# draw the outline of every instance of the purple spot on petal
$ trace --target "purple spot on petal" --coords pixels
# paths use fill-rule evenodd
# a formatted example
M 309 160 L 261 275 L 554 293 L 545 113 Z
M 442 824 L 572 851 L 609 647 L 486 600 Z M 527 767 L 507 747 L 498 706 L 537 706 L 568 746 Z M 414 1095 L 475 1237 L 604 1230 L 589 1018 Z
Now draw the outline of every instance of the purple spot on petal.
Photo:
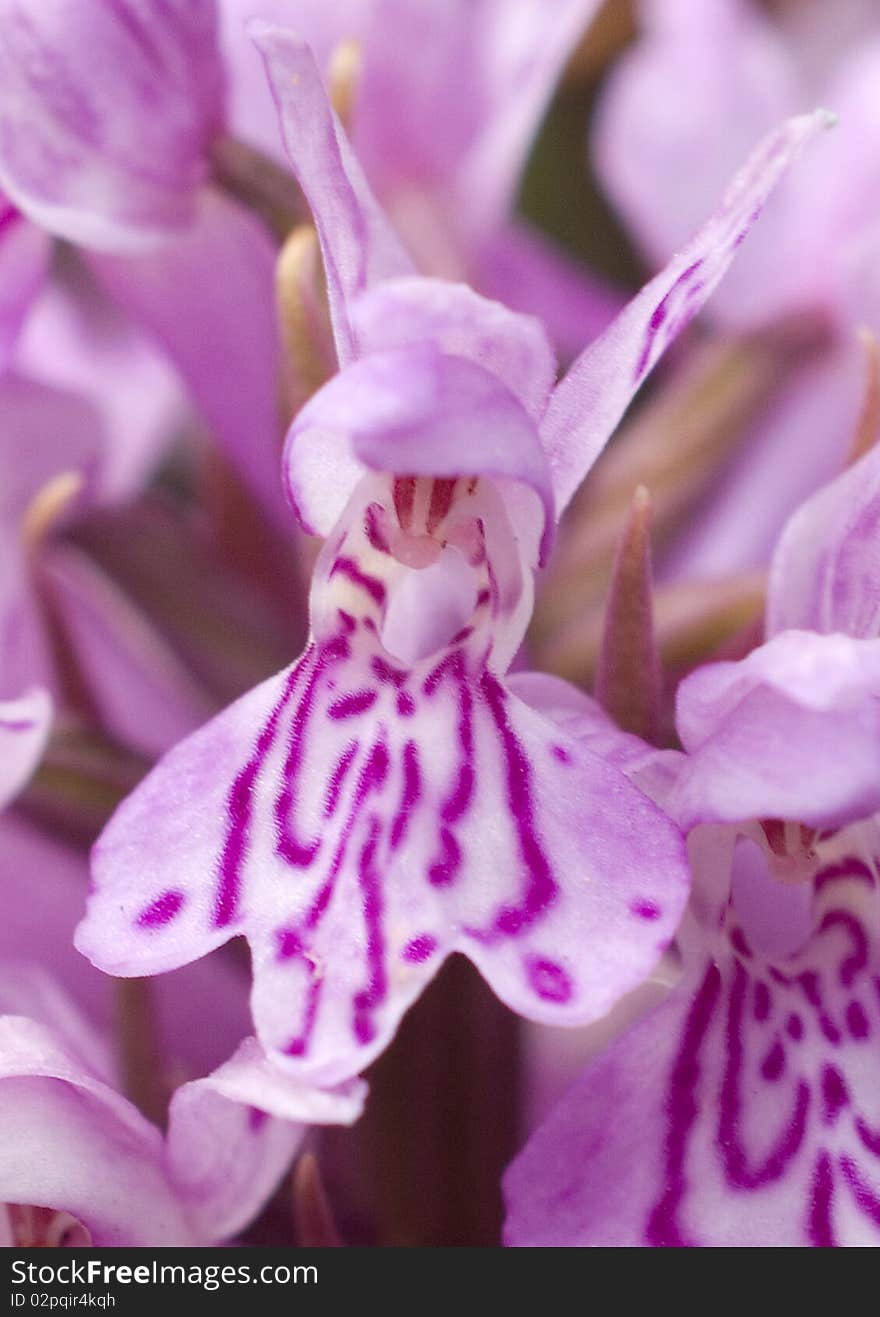
M 401 691 L 397 697 L 397 712 L 400 717 L 412 717 L 415 712 L 415 702 L 411 694 L 405 691 Z
M 859 1001 L 853 1000 L 847 1005 L 846 1018 L 847 1027 L 852 1038 L 859 1041 L 866 1039 L 870 1033 L 870 1025 L 865 1010 Z
M 828 1015 L 823 1013 L 820 1017 L 820 1026 L 823 1034 L 828 1041 L 833 1045 L 838 1045 L 841 1040 L 841 1032 Z
M 630 906 L 631 912 L 636 916 L 642 919 L 652 921 L 658 919 L 662 913 L 660 906 L 654 901 L 650 899 L 637 899 L 632 902 Z
M 758 980 L 754 986 L 754 996 L 753 1009 L 755 1021 L 764 1022 L 770 1014 L 771 998 L 770 990 L 765 982 Z
M 776 1082 L 784 1072 L 785 1064 L 785 1053 L 780 1041 L 776 1039 L 771 1048 L 762 1061 L 760 1069 L 762 1077 L 769 1082 Z
M 450 829 L 443 827 L 441 831 L 441 856 L 430 865 L 428 872 L 428 881 L 435 886 L 447 886 L 454 882 L 461 865 L 462 857 L 460 845 Z
M 748 959 L 752 957 L 752 952 L 740 927 L 736 927 L 731 934 L 730 941 L 735 951 L 744 958 Z
M 849 1094 L 841 1072 L 835 1066 L 829 1065 L 823 1067 L 821 1084 L 823 1104 L 823 1118 L 826 1124 L 834 1124 L 840 1112 L 849 1103 Z
M 378 695 L 375 690 L 361 690 L 346 695 L 333 702 L 328 709 L 328 716 L 334 720 L 341 720 L 356 716 L 368 710 L 376 702 Z
M 419 964 L 424 962 L 433 954 L 437 947 L 437 940 L 431 934 L 422 934 L 411 939 L 402 952 L 402 958 L 410 963 Z
M 260 1108 L 252 1106 L 248 1108 L 248 1122 L 251 1132 L 256 1133 L 264 1126 L 268 1119 L 268 1113 Z
M 800 1016 L 795 1013 L 791 1013 L 788 1017 L 786 1023 L 786 1029 L 790 1037 L 795 1041 L 799 1041 L 803 1038 L 804 1032 L 803 1022 Z
M 296 929 L 278 929 L 276 935 L 278 943 L 278 960 L 283 961 L 302 955 L 303 946 L 300 934 Z
M 561 1004 L 571 1001 L 573 993 L 573 984 L 568 974 L 560 965 L 548 959 L 530 958 L 526 963 L 527 972 L 530 985 L 537 995 L 545 1000 Z
M 184 904 L 185 898 L 183 892 L 176 890 L 168 890 L 141 911 L 136 920 L 137 926 L 153 928 L 162 926 L 168 923 L 176 917 Z
M 568 750 L 563 746 L 556 744 L 552 746 L 552 754 L 558 761 L 569 765 L 572 761 L 572 758 Z

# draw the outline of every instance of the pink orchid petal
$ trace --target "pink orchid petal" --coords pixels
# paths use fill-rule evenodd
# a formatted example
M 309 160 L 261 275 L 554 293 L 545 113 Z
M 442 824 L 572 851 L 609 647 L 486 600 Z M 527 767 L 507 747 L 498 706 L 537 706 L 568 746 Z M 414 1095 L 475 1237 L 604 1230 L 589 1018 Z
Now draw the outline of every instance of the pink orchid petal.
M 42 1206 L 70 1213 L 87 1227 L 96 1246 L 180 1245 L 200 1242 L 188 1226 L 162 1168 L 162 1137 L 130 1103 L 90 1073 L 50 1030 L 24 1017 L 0 1016 L 0 1130 L 5 1150 L 0 1175 L 0 1201 Z
M 782 632 L 739 663 L 714 663 L 697 670 L 682 682 L 678 690 L 677 725 L 682 741 L 689 753 L 669 809 L 686 830 L 697 822 L 742 820 L 757 817 L 790 818 L 820 826 L 835 826 L 868 815 L 880 806 L 880 641 L 858 641 L 842 635 L 819 636 L 809 632 Z
M 256 19 L 283 27 L 293 25 L 297 36 L 308 42 L 321 71 L 326 72 L 335 49 L 342 40 L 363 41 L 372 0 L 337 0 L 330 6 L 323 0 L 297 0 L 295 10 L 289 0 L 217 0 L 221 47 L 226 73 L 226 119 L 232 133 L 241 139 L 256 146 L 280 162 L 286 159 L 278 113 L 267 79 L 264 61 L 249 34 L 250 21 Z
M 0 514 L 6 526 L 18 536 L 22 518 L 32 500 L 44 485 L 61 472 L 73 471 L 82 474 L 89 494 L 98 487 L 104 440 L 97 408 L 80 394 L 48 385 L 13 371 L 7 371 L 0 380 L 0 485 L 2 492 Z
M 789 628 L 801 628 L 823 633 L 836 632 L 867 639 L 880 633 L 880 553 L 877 534 L 880 523 L 880 450 L 876 447 L 802 505 L 789 520 L 779 540 L 771 567 L 767 605 L 767 631 L 771 635 Z
M 5 370 L 11 359 L 18 333 L 35 297 L 42 285 L 47 273 L 51 248 L 51 242 L 47 235 L 17 212 L 0 195 L 0 370 Z
M 185 234 L 155 250 L 135 255 L 93 254 L 89 266 L 109 296 L 156 339 L 180 373 L 198 409 L 230 461 L 284 529 L 290 522 L 283 505 L 279 474 L 283 423 L 279 378 L 279 342 L 274 306 L 274 273 L 276 248 L 260 222 L 236 203 L 211 190 L 202 191 L 193 224 Z
M 80 394 L 94 407 L 102 427 L 101 455 L 95 493 L 101 499 L 120 500 L 140 491 L 165 452 L 184 415 L 183 391 L 173 370 L 142 332 L 81 277 L 71 288 L 56 280 L 45 288 L 32 306 L 17 345 L 16 365 L 29 378 Z
M 488 296 L 520 312 L 538 317 L 564 357 L 572 359 L 590 342 L 604 332 L 624 305 L 624 295 L 603 282 L 544 235 L 523 221 L 516 219 L 486 237 L 471 261 L 471 277 L 476 286 Z
M 361 1114 L 367 1087 L 360 1080 L 333 1091 L 313 1089 L 297 1083 L 271 1064 L 254 1038 L 244 1040 L 233 1057 L 206 1078 L 190 1082 L 176 1091 L 170 1105 L 167 1151 L 169 1177 L 186 1206 L 188 1219 L 201 1236 L 218 1240 L 233 1236 L 252 1219 L 269 1197 L 290 1163 L 308 1124 L 352 1124 Z
M 286 151 L 313 215 L 321 243 L 339 361 L 344 367 L 357 355 L 357 343 L 347 314 L 351 300 L 379 280 L 412 274 L 413 267 L 372 194 L 346 138 L 330 106 L 313 56 L 308 47 L 287 31 L 255 20 L 248 28 L 263 57 L 280 116 Z
M 701 958 L 698 939 L 691 934 L 691 969 L 686 979 L 663 1004 L 591 1064 L 507 1173 L 507 1243 L 523 1245 L 664 1246 L 783 1246 L 876 1245 L 880 1236 L 880 1109 L 875 1041 L 880 1024 L 874 983 L 879 966 L 875 891 L 862 862 L 853 857 L 817 874 L 812 939 L 797 954 L 766 959 L 753 951 L 735 919 Z M 778 884 L 791 900 L 800 900 L 798 889 Z
M 148 756 L 158 756 L 199 725 L 212 711 L 212 704 L 166 641 L 133 606 L 123 591 L 86 556 L 69 546 L 59 545 L 48 550 L 43 566 L 65 625 L 66 634 L 81 663 L 104 727 L 120 742 Z
M 40 760 L 48 738 L 52 712 L 51 700 L 45 690 L 33 689 L 14 700 L 0 701 L 0 808 L 4 807 L 26 784 Z
M 730 266 L 738 248 L 772 192 L 802 147 L 833 122 L 824 110 L 790 119 L 766 137 L 732 181 L 719 209 L 685 248 L 627 305 L 603 336 L 582 353 L 553 394 L 541 429 L 553 473 L 557 507 L 560 514 L 604 446 L 638 388 L 668 345 L 701 308 Z
M 48 231 L 83 245 L 112 249 L 131 248 L 153 241 L 191 222 L 197 190 L 205 174 L 204 152 L 221 121 L 222 73 L 215 43 L 215 15 L 213 5 L 194 5 L 185 0 L 145 0 L 135 12 L 129 3 L 83 0 L 74 7 L 62 0 L 46 0 L 37 7 L 15 0 L 4 0 L 0 9 L 0 80 L 5 88 L 0 121 L 0 183 L 18 207 Z
M 445 355 L 430 341 L 408 347 L 375 352 L 333 378 L 302 408 L 289 432 L 286 451 L 286 478 L 289 497 L 305 527 L 313 533 L 328 535 L 345 508 L 357 480 L 367 469 L 454 478 L 476 475 L 520 483 L 535 493 L 528 524 L 522 527 L 526 539 L 547 539 L 552 530 L 552 495 L 546 463 L 534 423 L 509 389 L 495 376 L 463 357 Z
M 0 930 L 0 960 L 6 965 L 24 960 L 51 972 L 58 989 L 76 1012 L 85 1012 L 96 1028 L 109 1032 L 117 1016 L 118 982 L 94 969 L 73 947 L 73 932 L 84 911 L 88 886 L 88 867 L 84 856 L 9 813 L 0 822 L 0 894 L 4 916 Z M 225 956 L 213 956 L 154 980 L 149 989 L 160 1044 L 176 1077 L 203 1074 L 228 1056 L 248 1031 L 247 974 Z M 19 996 L 10 998 L 8 973 L 4 974 L 0 1003 L 6 1011 L 29 1016 L 57 1028 L 63 1023 L 58 1011 L 48 1012 L 17 973 Z M 64 1037 L 72 1033 L 65 1025 Z
M 673 546 L 663 559 L 660 574 L 667 579 L 686 577 L 708 578 L 767 565 L 782 526 L 804 499 L 837 474 L 851 446 L 864 390 L 864 357 L 855 341 L 843 344 L 783 386 L 753 426 L 741 451 L 721 470 L 710 494 L 678 530 Z
M 129 974 L 151 972 L 190 960 L 239 931 L 251 941 L 255 980 L 253 1006 L 259 1037 L 274 1059 L 313 1082 L 334 1083 L 358 1071 L 386 1045 L 404 1011 L 452 950 L 463 951 L 479 966 L 501 998 L 527 1017 L 570 1025 L 595 1019 L 652 970 L 676 925 L 688 890 L 680 837 L 663 815 L 620 774 L 514 698 L 459 645 L 408 670 L 391 663 L 366 628 L 311 646 L 298 665 L 259 688 L 173 751 L 118 810 L 94 852 L 93 893 L 76 945 L 104 968 Z
M 556 376 L 555 354 L 540 321 L 509 310 L 507 306 L 485 299 L 463 284 L 454 284 L 443 280 L 414 277 L 406 279 L 388 280 L 362 295 L 351 306 L 351 321 L 361 352 L 369 353 L 426 342 L 435 344 L 442 353 L 471 360 L 502 382 L 535 420 L 541 417 Z
M 688 240 L 752 145 L 776 123 L 811 101 L 799 84 L 794 57 L 773 22 L 748 0 L 650 0 L 642 5 L 643 25 L 640 37 L 615 66 L 600 99 L 593 139 L 600 180 L 654 268 L 663 264 Z M 737 319 L 740 324 L 765 319 L 778 303 L 779 284 L 791 285 L 786 262 L 779 259 L 781 242 L 790 242 L 798 217 L 788 185 L 783 184 L 737 263 L 737 279 L 724 284 L 712 299 L 712 315 Z M 794 259 L 802 297 L 815 272 Z

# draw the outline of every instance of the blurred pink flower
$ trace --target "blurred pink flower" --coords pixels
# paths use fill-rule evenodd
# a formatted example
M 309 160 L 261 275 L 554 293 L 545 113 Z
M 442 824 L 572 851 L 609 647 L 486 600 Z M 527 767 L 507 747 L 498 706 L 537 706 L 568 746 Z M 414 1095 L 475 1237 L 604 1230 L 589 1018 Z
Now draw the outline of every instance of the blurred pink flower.
M 880 958 L 880 642 L 878 638 L 876 525 L 880 509 L 880 453 L 876 450 L 801 508 L 788 524 L 774 558 L 766 643 L 740 662 L 709 665 L 686 678 L 678 692 L 678 727 L 686 756 L 664 758 L 666 781 L 660 785 L 654 760 L 653 792 L 688 831 L 695 891 L 678 936 L 682 979 L 665 1001 L 595 1059 L 529 1144 L 507 1175 L 510 1244 L 768 1246 L 876 1244 L 880 1238 L 880 1076 L 876 1052 Z M 631 773 L 643 786 L 650 762 L 630 757 Z
M 854 330 L 863 323 L 880 332 L 880 231 L 876 204 L 880 189 L 880 115 L 875 91 L 880 71 L 880 26 L 875 8 L 859 0 L 841 0 L 833 6 L 811 0 L 772 20 L 751 0 L 641 0 L 642 35 L 613 72 L 600 103 L 593 140 L 600 177 L 650 262 L 661 264 L 689 232 L 748 143 L 782 117 L 820 102 L 840 119 L 812 156 L 809 168 L 790 175 L 776 192 L 756 236 L 711 306 L 715 323 L 738 331 L 762 326 L 788 314 L 823 316 L 833 337 L 825 357 L 790 382 L 756 425 L 746 445 L 684 531 L 663 570 L 707 576 L 766 562 L 784 519 L 804 498 L 839 471 L 853 431 L 861 394 L 861 360 Z

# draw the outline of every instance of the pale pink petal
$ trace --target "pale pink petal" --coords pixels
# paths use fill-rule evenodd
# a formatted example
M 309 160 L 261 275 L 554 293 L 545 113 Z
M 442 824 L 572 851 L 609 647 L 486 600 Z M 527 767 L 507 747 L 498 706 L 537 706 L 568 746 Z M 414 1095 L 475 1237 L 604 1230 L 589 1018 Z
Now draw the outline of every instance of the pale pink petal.
M 880 629 L 880 451 L 877 447 L 802 505 L 789 520 L 779 540 L 771 567 L 767 605 L 767 628 L 769 636 L 789 628 L 803 628 L 823 633 L 838 632 L 861 638 L 877 637 Z
M 667 579 L 686 577 L 712 577 L 766 565 L 786 518 L 823 483 L 837 475 L 851 446 L 864 390 L 864 357 L 854 340 L 838 346 L 826 359 L 811 366 L 783 387 L 751 428 L 741 452 L 716 474 L 710 494 L 679 528 L 670 551 L 662 558 L 658 575 Z
M 542 324 L 535 318 L 510 311 L 508 307 L 480 296 L 466 285 L 435 279 L 412 277 L 408 279 L 387 280 L 358 298 L 351 306 L 351 320 L 361 353 L 368 353 L 425 342 L 434 344 L 442 353 L 471 360 L 502 382 L 535 420 L 542 414 L 557 373 L 554 353 Z
M 5 369 L 9 363 L 20 328 L 46 276 L 52 244 L 47 235 L 21 215 L 0 196 L 0 369 Z
M 340 364 L 345 366 L 357 353 L 357 345 L 348 317 L 349 301 L 379 280 L 411 274 L 414 269 L 369 188 L 349 144 L 329 104 L 318 68 L 310 49 L 289 32 L 255 20 L 249 29 L 264 59 L 278 109 L 287 153 L 313 215 L 322 247 L 333 324 Z
M 16 365 L 29 378 L 82 394 L 94 408 L 102 426 L 101 459 L 94 493 L 99 499 L 118 500 L 139 492 L 165 453 L 186 414 L 183 393 L 175 372 L 147 336 L 81 276 L 71 287 L 57 280 L 47 286 L 32 306 L 16 348 Z
M 361 1080 L 335 1090 L 312 1089 L 291 1079 L 270 1062 L 254 1038 L 245 1039 L 233 1057 L 206 1078 L 190 1082 L 176 1091 L 170 1104 L 167 1161 L 169 1177 L 186 1208 L 188 1220 L 203 1238 L 227 1239 L 246 1226 L 270 1196 L 288 1166 L 309 1124 L 352 1124 L 361 1114 L 367 1087 Z
M 786 116 L 810 104 L 799 84 L 794 54 L 786 48 L 784 38 L 751 0 L 649 0 L 642 5 L 643 27 L 639 38 L 614 68 L 599 102 L 593 142 L 601 182 L 655 269 L 682 246 L 711 209 L 726 182 L 755 141 Z M 741 324 L 768 316 L 781 281 L 789 286 L 788 262 L 781 260 L 780 241 L 791 243 L 797 215 L 786 194 L 775 197 L 737 264 L 737 278 L 721 287 L 712 302 L 712 314 L 738 317 Z M 804 296 L 805 282 L 816 273 L 792 259 Z
M 76 652 L 103 725 L 121 743 L 152 758 L 158 756 L 203 722 L 215 707 L 164 638 L 132 604 L 128 597 L 92 560 L 69 545 L 52 546 L 45 555 L 43 568 L 64 623 L 67 639 Z
M 70 1213 L 88 1229 L 96 1246 L 184 1245 L 200 1242 L 188 1225 L 162 1167 L 162 1137 L 131 1104 L 84 1068 L 81 1063 L 47 1028 L 17 1015 L 0 1017 L 0 1133 L 4 1148 L 0 1178 L 0 1201 L 47 1207 Z
M 578 358 L 551 398 L 542 429 L 556 489 L 557 510 L 560 514 L 602 449 L 643 380 L 669 344 L 700 309 L 728 269 L 738 249 L 766 201 L 801 148 L 833 121 L 825 111 L 789 120 L 763 140 L 730 185 L 721 206 L 699 233 L 624 309 L 603 336 Z
M 280 486 L 280 459 L 283 418 L 279 376 L 279 344 L 274 295 L 275 246 L 261 223 L 236 203 L 209 189 L 200 194 L 198 211 L 188 233 L 151 252 L 129 256 L 97 254 L 90 258 L 91 269 L 108 294 L 134 319 L 151 332 L 181 374 L 195 404 L 229 460 L 283 528 L 287 523 Z
M 63 0 L 45 0 L 37 7 L 16 0 L 4 0 L 0 12 L 0 80 L 5 87 L 0 122 L 0 183 L 19 208 L 48 230 L 77 243 L 109 249 L 132 248 L 153 241 L 191 222 L 197 192 L 207 170 L 203 154 L 220 124 L 222 105 L 222 72 L 215 42 L 215 12 L 212 4 L 194 5 L 185 0 L 146 0 L 135 8 L 126 0 L 81 0 L 74 6 Z
M 686 830 L 698 822 L 746 820 L 755 817 L 795 819 L 818 826 L 836 826 L 871 814 L 880 804 L 880 640 L 861 641 L 840 635 L 819 636 L 807 631 L 782 632 L 739 663 L 714 663 L 698 669 L 679 685 L 677 704 L 677 728 L 688 755 L 669 809 Z
M 52 713 L 51 702 L 46 690 L 32 689 L 16 699 L 0 701 L 0 808 L 4 807 L 26 784 L 40 760 L 48 738 Z

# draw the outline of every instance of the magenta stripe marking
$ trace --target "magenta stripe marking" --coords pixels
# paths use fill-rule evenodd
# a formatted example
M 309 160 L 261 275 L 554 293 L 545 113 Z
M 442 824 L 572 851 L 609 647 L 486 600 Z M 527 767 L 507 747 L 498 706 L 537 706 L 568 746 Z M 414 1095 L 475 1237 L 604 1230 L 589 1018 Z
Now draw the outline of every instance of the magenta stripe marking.
M 16 733 L 21 733 L 33 730 L 37 723 L 32 719 L 22 719 L 16 720 L 0 719 L 0 729 L 7 732 Z
M 874 886 L 874 879 L 871 870 L 865 862 L 856 856 L 850 856 L 845 858 L 836 865 L 829 865 L 819 871 L 814 880 L 814 889 L 818 892 L 834 881 L 845 880 L 856 880 L 870 886 Z
M 406 682 L 409 673 L 392 667 L 381 655 L 374 655 L 371 660 L 371 668 L 375 676 L 384 684 L 389 684 L 399 688 Z
M 152 928 L 163 926 L 175 918 L 183 907 L 185 900 L 184 892 L 177 890 L 168 890 L 151 903 L 145 907 L 137 917 L 136 922 L 138 926 Z
M 748 977 L 742 966 L 737 963 L 730 992 L 726 1033 L 727 1058 L 720 1096 L 720 1116 L 718 1128 L 718 1141 L 728 1182 L 736 1188 L 753 1189 L 779 1180 L 803 1143 L 810 1100 L 810 1089 L 802 1079 L 798 1081 L 794 1106 L 781 1133 L 764 1161 L 756 1167 L 749 1166 L 739 1130 L 742 1107 L 741 1086 L 744 1057 L 743 1039 L 745 1006 Z
M 362 894 L 364 919 L 367 933 L 367 952 L 369 975 L 367 987 L 354 996 L 353 1030 L 359 1044 L 368 1044 L 375 1035 L 375 1026 L 370 1015 L 386 996 L 387 984 L 384 962 L 384 941 L 382 933 L 382 917 L 383 909 L 381 883 L 375 864 L 375 854 L 380 831 L 379 819 L 374 814 L 370 821 L 369 835 L 362 849 L 358 866 L 358 876 Z
M 855 1121 L 855 1126 L 857 1134 L 864 1147 L 880 1160 L 880 1129 L 874 1130 L 860 1114 Z
M 328 818 L 332 817 L 338 806 L 341 791 L 350 768 L 359 748 L 359 741 L 352 741 L 345 750 L 336 765 L 329 781 L 324 807 L 324 816 Z
M 840 1165 L 851 1191 L 860 1210 L 875 1226 L 880 1227 L 880 1201 L 862 1177 L 856 1162 L 851 1157 L 843 1155 L 840 1158 Z
M 353 692 L 339 698 L 329 705 L 328 712 L 329 717 L 334 720 L 341 720 L 359 715 L 371 708 L 375 703 L 379 694 L 374 690 L 363 690 Z
M 327 876 L 310 908 L 302 926 L 304 931 L 314 933 L 328 909 L 351 836 L 365 802 L 372 791 L 380 789 L 386 780 L 389 764 L 387 749 L 383 743 L 376 743 L 361 771 L 354 791 L 352 804 Z M 316 1024 L 321 989 L 326 979 L 313 977 L 310 982 L 302 1031 L 287 1044 L 286 1053 L 300 1057 L 306 1054 Z M 278 930 L 278 960 L 301 959 L 312 969 L 307 953 L 308 945 L 299 928 Z
M 558 890 L 549 863 L 539 841 L 534 816 L 531 765 L 507 718 L 504 691 L 499 681 L 490 672 L 484 672 L 479 684 L 501 738 L 506 768 L 506 790 L 508 809 L 516 828 L 520 851 L 527 873 L 526 887 L 520 904 L 501 908 L 496 915 L 492 932 L 507 936 L 517 936 L 542 916 L 558 896 Z
M 276 853 L 290 865 L 301 868 L 308 867 L 313 861 L 320 847 L 320 837 L 305 843 L 296 836 L 295 823 L 297 791 L 303 760 L 309 721 L 314 711 L 315 695 L 321 681 L 330 666 L 347 658 L 351 652 L 346 637 L 337 636 L 317 649 L 313 667 L 292 719 L 287 754 L 281 776 L 282 786 L 276 797 L 273 810 L 276 833 Z
M 289 674 L 280 697 L 258 737 L 255 750 L 251 758 L 235 778 L 227 800 L 227 833 L 219 864 L 219 880 L 212 918 L 215 927 L 224 927 L 231 923 L 237 913 L 240 896 L 242 866 L 247 850 L 254 804 L 253 791 L 259 773 L 274 744 L 281 715 L 292 696 L 300 676 L 313 653 L 311 645 Z
M 827 1152 L 822 1149 L 816 1161 L 809 1193 L 809 1209 L 807 1225 L 807 1234 L 811 1244 L 815 1247 L 835 1247 L 831 1221 L 831 1211 L 834 1187 L 831 1161 Z
M 355 560 L 349 557 L 344 556 L 336 559 L 330 572 L 330 577 L 337 575 L 343 575 L 354 584 L 363 589 L 374 601 L 378 605 L 382 605 L 386 597 L 386 591 L 384 583 L 376 577 L 363 572 Z
M 403 785 L 401 802 L 397 813 L 393 821 L 390 836 L 390 848 L 395 851 L 404 839 L 412 810 L 421 797 L 421 774 L 416 743 L 411 740 L 405 744 L 403 752 Z
M 460 870 L 462 861 L 462 853 L 461 848 L 455 836 L 450 829 L 443 827 L 440 833 L 441 852 L 439 857 L 430 864 L 428 871 L 428 881 L 434 886 L 441 887 L 451 885 L 455 880 Z
M 840 967 L 840 979 L 843 986 L 847 988 L 851 986 L 858 972 L 864 969 L 868 962 L 868 940 L 860 921 L 848 911 L 834 910 L 826 913 L 819 926 L 820 933 L 835 927 L 843 928 L 849 936 L 853 947 L 851 955 L 844 960 Z
M 699 1113 L 696 1097 L 701 1079 L 700 1053 L 721 993 L 721 977 L 715 965 L 710 965 L 688 1013 L 682 1035 L 681 1044 L 672 1067 L 664 1106 L 668 1120 L 664 1146 L 664 1190 L 648 1216 L 645 1233 L 646 1243 L 656 1247 L 688 1247 L 694 1245 L 683 1234 L 678 1221 L 678 1213 L 687 1190 L 685 1167 L 688 1142 Z

